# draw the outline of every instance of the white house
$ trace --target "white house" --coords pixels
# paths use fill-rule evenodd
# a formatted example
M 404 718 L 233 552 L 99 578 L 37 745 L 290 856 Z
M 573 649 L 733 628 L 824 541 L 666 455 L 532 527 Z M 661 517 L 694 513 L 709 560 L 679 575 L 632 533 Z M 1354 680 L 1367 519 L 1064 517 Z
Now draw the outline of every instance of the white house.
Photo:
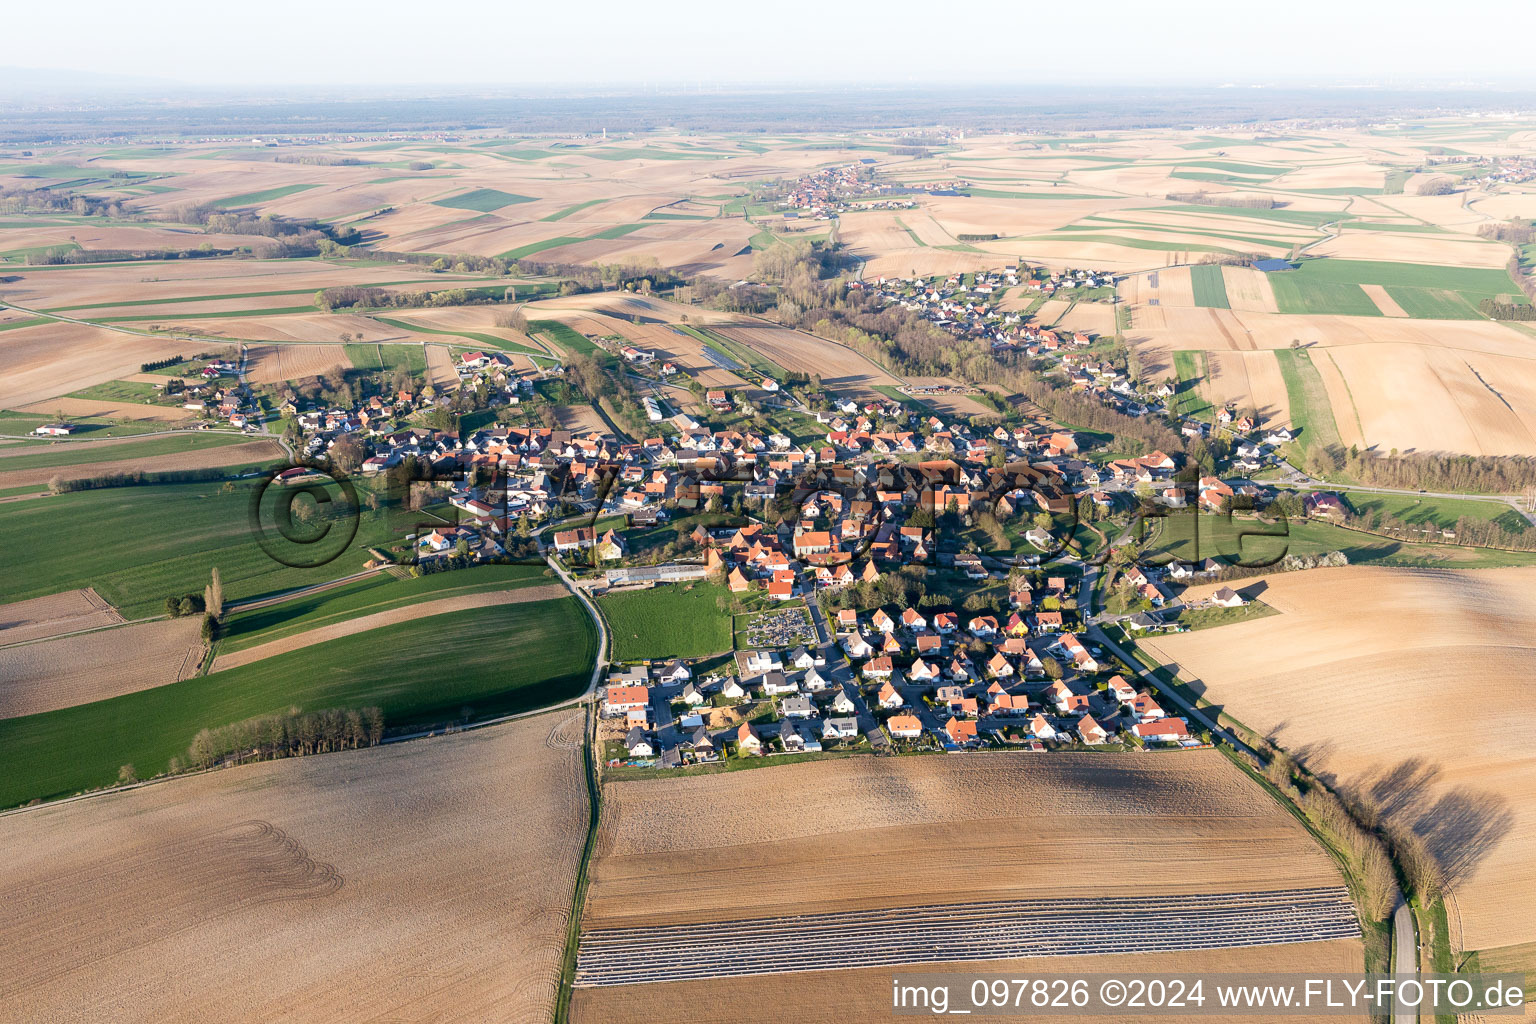
M 1215 592 L 1210 599 L 1213 604 L 1223 607 L 1232 608 L 1244 606 L 1247 602 L 1240 594 L 1228 587 L 1222 587 Z
M 780 706 L 780 711 L 785 718 L 809 718 L 817 716 L 816 709 L 809 698 L 802 696 L 785 697 Z
M 843 717 L 841 718 L 828 718 L 823 722 L 822 739 L 856 738 L 859 734 L 857 719 L 853 717 Z

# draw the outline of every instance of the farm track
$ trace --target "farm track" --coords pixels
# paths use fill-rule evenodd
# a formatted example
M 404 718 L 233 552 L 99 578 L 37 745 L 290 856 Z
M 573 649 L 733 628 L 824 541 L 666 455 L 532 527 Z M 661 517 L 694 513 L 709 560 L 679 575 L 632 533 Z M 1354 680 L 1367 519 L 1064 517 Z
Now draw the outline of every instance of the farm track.
M 1112 897 L 1066 901 L 1041 899 L 927 906 L 724 922 L 590 931 L 581 937 L 575 986 L 590 987 L 928 963 L 1116 953 L 1149 953 L 1322 941 L 1361 935 L 1347 891 L 1338 886 L 1305 889 L 1164 897 Z

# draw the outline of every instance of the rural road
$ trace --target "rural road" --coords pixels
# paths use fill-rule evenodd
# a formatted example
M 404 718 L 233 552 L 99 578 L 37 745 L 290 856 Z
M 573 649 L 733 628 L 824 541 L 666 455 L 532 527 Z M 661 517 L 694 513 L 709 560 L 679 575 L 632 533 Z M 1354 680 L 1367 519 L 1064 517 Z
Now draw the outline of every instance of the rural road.
M 1413 916 L 1406 902 L 1399 892 L 1393 916 L 1393 938 L 1392 961 L 1394 975 L 1402 976 L 1416 976 L 1418 972 L 1418 950 Z M 1391 1016 L 1392 1024 L 1414 1024 L 1419 1018 L 1416 1009 L 1406 1004 L 1400 995 L 1395 998 Z
M 1191 705 L 1178 693 L 1161 685 L 1153 675 L 1105 635 L 1097 623 L 1088 626 L 1087 635 L 1094 641 L 1101 643 L 1139 674 L 1157 693 L 1160 698 L 1166 698 L 1175 704 L 1192 719 L 1204 725 L 1215 736 L 1258 761 L 1263 761 L 1256 751 L 1216 724 L 1209 715 Z M 1414 921 L 1410 909 L 1399 892 L 1392 922 L 1392 964 L 1394 974 L 1416 976 L 1418 972 L 1418 951 Z M 1418 1018 L 1416 1010 L 1406 1005 L 1398 997 L 1392 1012 L 1392 1024 L 1414 1024 Z
M 1529 523 L 1536 526 L 1536 512 L 1528 511 L 1522 507 L 1523 498 L 1515 495 L 1467 492 L 1463 493 L 1422 491 L 1415 489 L 1396 489 L 1334 483 L 1309 476 L 1288 462 L 1280 463 L 1293 474 L 1293 482 L 1299 486 L 1334 491 L 1346 491 L 1407 496 L 1417 498 L 1433 498 L 1459 500 L 1482 500 L 1507 504 Z M 1263 484 L 1258 481 L 1246 481 Z
M 577 586 L 561 565 L 550 555 L 545 555 L 546 562 L 564 584 L 583 605 L 597 626 L 599 642 L 592 675 L 587 688 L 580 697 L 585 698 L 594 694 L 602 677 L 603 667 L 608 658 L 609 648 L 609 637 L 605 621 L 583 589 Z
M 1177 706 L 1192 719 L 1207 729 L 1215 736 L 1258 761 L 1262 762 L 1260 755 L 1252 748 L 1215 722 L 1208 714 L 1191 704 L 1181 695 L 1160 682 L 1132 656 L 1110 640 L 1097 623 L 1088 627 L 1087 634 L 1094 641 L 1103 645 L 1140 675 L 1142 679 L 1162 697 L 1166 698 Z

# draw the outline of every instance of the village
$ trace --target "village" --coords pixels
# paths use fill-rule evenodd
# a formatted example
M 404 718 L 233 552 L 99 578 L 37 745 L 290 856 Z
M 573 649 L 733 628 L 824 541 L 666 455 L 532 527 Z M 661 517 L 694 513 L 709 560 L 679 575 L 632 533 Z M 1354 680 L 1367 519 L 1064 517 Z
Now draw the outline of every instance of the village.
M 318 454 L 349 444 L 363 478 L 409 470 L 415 507 L 442 523 L 409 536 L 392 557 L 425 571 L 516 557 L 550 557 L 592 596 L 703 584 L 809 617 L 804 629 L 764 622 L 746 639 L 765 642 L 705 668 L 694 658 L 614 665 L 602 698 L 610 760 L 623 764 L 678 768 L 728 757 L 846 751 L 957 751 L 998 745 L 1040 751 L 1066 746 L 1182 748 L 1204 743 L 1197 728 L 1159 704 L 1131 667 L 1085 635 L 1091 621 L 1111 622 L 1132 633 L 1183 628 L 1161 611 L 1178 606 L 1173 587 L 1217 577 L 1224 567 L 1212 558 L 1149 569 L 1123 563 L 1114 549 L 1133 547 L 1130 525 L 1147 507 L 1221 514 L 1240 498 L 1263 504 L 1270 490 L 1209 475 L 1183 479 L 1181 460 L 1163 453 L 1099 462 L 1082 457 L 1075 434 L 1040 422 L 978 430 L 962 420 L 906 413 L 895 403 L 869 400 L 849 412 L 817 413 L 819 439 L 798 446 L 783 436 L 697 426 L 635 442 L 547 427 L 495 427 L 463 434 L 424 428 L 372 431 L 364 411 L 299 414 L 309 451 Z M 1081 605 L 1084 583 L 1112 563 L 1117 614 L 1096 616 Z M 1247 600 L 1224 587 L 1210 603 L 1240 609 Z M 1307 506 L 1312 515 L 1336 511 L 1325 494 Z M 921 600 L 890 600 L 922 590 Z
M 592 597 L 704 585 L 783 614 L 739 635 L 733 657 L 615 663 L 601 698 L 606 759 L 618 765 L 671 768 L 746 756 L 963 750 L 1002 746 L 1042 752 L 1066 746 L 1187 749 L 1208 742 L 1186 717 L 1160 704 L 1136 669 L 1089 635 L 1100 624 L 1132 634 L 1181 629 L 1179 589 L 1219 577 L 1226 566 L 1206 556 L 1149 567 L 1131 564 L 1147 516 L 1261 511 L 1278 493 L 1249 474 L 1274 465 L 1289 431 L 1261 429 L 1252 416 L 1227 407 L 1207 422 L 1182 419 L 1183 434 L 1229 438 L 1229 475 L 1159 450 L 1128 457 L 1040 416 L 976 417 L 923 413 L 922 397 L 975 390 L 942 383 L 904 386 L 913 401 L 841 392 L 814 410 L 771 377 L 755 382 L 756 411 L 735 391 L 700 387 L 703 411 L 663 413 L 659 391 L 642 397 L 649 438 L 550 426 L 547 407 L 572 395 L 558 363 L 518 370 L 500 351 L 456 352 L 457 385 L 254 394 L 241 384 L 220 388 L 217 415 L 240 428 L 273 404 L 303 458 L 350 475 L 414 514 L 415 530 L 373 551 L 371 566 L 399 565 L 419 574 L 490 562 L 547 560 Z M 879 279 L 862 284 L 956 337 L 1056 365 L 1066 385 L 1133 415 L 1167 416 L 1171 385 L 1144 385 L 1103 359 L 1099 336 L 1044 327 L 1025 310 L 999 310 L 990 297 L 1007 289 L 1088 300 L 1115 282 L 1108 273 L 1015 267 L 937 279 Z M 676 364 L 616 337 L 593 339 L 634 381 L 688 380 Z M 1249 602 L 1236 589 L 1222 588 L 1203 605 L 1238 610 Z M 1309 496 L 1307 515 L 1342 515 L 1334 495 Z M 301 466 L 278 475 L 278 484 L 300 485 L 317 472 Z M 211 381 L 238 371 L 234 363 L 210 363 L 199 371 Z M 473 408 L 483 427 L 463 429 Z M 1095 587 L 1109 596 L 1095 609 Z

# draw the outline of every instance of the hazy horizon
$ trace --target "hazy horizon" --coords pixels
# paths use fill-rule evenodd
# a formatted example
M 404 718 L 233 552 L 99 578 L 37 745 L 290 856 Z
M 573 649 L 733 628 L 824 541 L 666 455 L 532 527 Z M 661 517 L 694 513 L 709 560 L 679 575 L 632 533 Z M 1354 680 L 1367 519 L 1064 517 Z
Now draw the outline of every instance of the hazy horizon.
M 26 53 L 4 61 L 23 85 L 34 75 L 39 89 L 56 89 L 78 76 L 80 88 L 236 91 L 316 88 L 371 92 L 413 88 L 686 88 L 699 89 L 1072 85 L 1340 87 L 1505 89 L 1536 85 L 1536 71 L 1489 62 L 1487 42 L 1524 36 L 1536 28 L 1536 6 L 1517 0 L 1490 0 L 1478 7 L 1476 24 L 1434 16 L 1444 8 L 1421 2 L 1342 4 L 1328 0 L 1296 0 L 1282 7 L 1240 13 L 1195 0 L 1168 0 L 1157 6 L 1118 0 L 1059 14 L 1024 8 L 963 16 L 901 1 L 872 11 L 791 0 L 760 14 L 686 0 L 658 14 L 605 0 L 580 8 L 510 8 L 484 0 L 459 0 L 427 9 L 398 0 L 379 0 L 361 12 L 324 3 L 268 0 L 254 19 L 251 9 L 162 0 L 152 10 L 84 0 L 72 7 L 68 31 L 59 31 L 57 13 L 32 4 L 6 12 L 11 38 L 27 40 Z

